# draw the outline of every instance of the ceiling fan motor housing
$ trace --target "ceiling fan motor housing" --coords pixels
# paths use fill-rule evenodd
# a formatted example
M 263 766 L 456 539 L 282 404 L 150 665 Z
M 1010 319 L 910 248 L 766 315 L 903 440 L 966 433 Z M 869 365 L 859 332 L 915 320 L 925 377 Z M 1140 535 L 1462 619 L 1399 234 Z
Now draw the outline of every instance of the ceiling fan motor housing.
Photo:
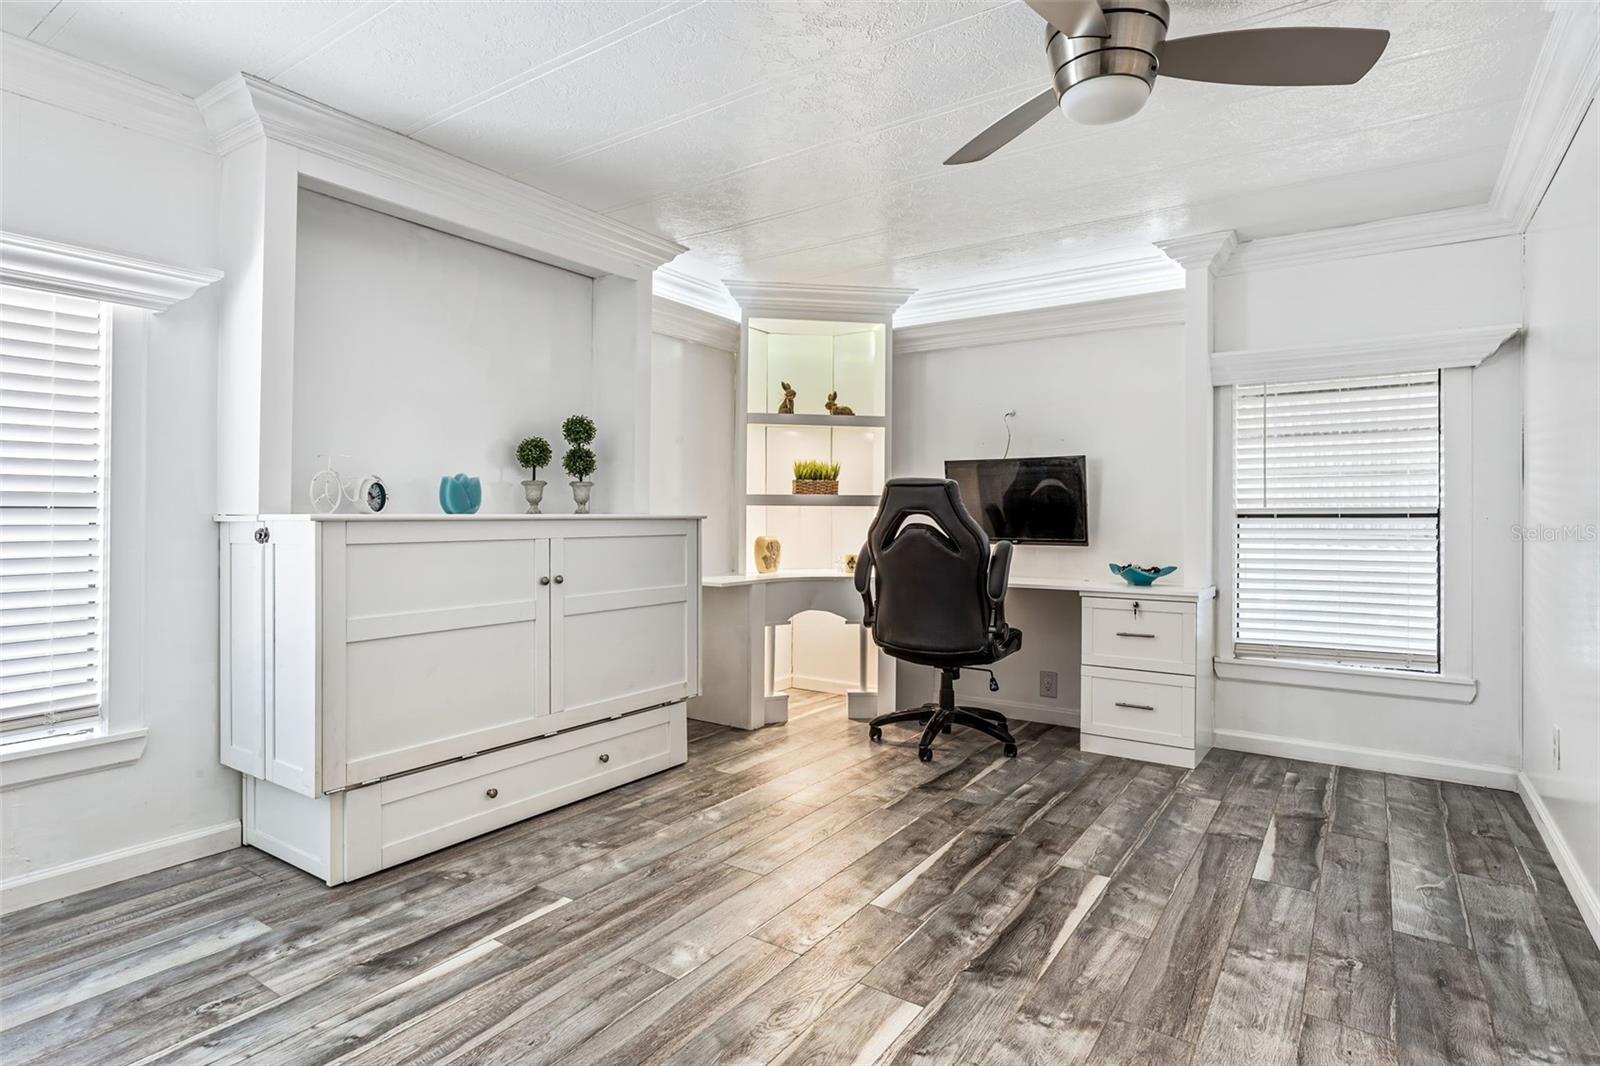
M 1153 88 L 1157 72 L 1159 50 L 1166 36 L 1170 12 L 1167 0 L 1107 0 L 1102 6 L 1109 37 L 1068 37 L 1047 23 L 1046 49 L 1058 98 L 1076 85 L 1105 75 L 1126 75 L 1140 78 Z

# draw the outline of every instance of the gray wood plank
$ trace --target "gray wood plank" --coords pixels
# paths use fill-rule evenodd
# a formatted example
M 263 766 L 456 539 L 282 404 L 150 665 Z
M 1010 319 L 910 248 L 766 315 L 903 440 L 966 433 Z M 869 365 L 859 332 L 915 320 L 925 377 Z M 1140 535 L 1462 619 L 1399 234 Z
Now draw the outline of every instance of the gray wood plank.
M 1291 762 L 1274 808 L 1275 814 L 1323 818 L 1331 816 L 1335 780 L 1338 769 L 1329 765 L 1296 760 Z
M 1391 907 L 1395 931 L 1470 948 L 1471 938 L 1460 896 L 1459 886 L 1444 825 L 1443 805 L 1435 783 L 1391 776 L 1386 779 L 1390 820 L 1389 832 Z
M 1396 1040 L 1400 1062 L 1417 1066 L 1496 1066 L 1501 1063 L 1482 977 L 1474 954 L 1469 949 L 1397 931 L 1393 938 L 1397 989 Z
M 1276 1064 L 1294 1061 L 1300 1040 L 1302 1023 L 1301 1004 L 1316 900 L 1310 893 L 1272 882 L 1253 880 L 1248 890 L 1218 981 L 1204 1029 L 1196 1046 L 1195 1060 L 1202 1063 Z
M 1392 1041 L 1394 1034 L 1395 990 L 1388 848 L 1380 841 L 1335 832 L 1329 835 L 1317 898 L 1316 926 L 1311 949 L 1304 1010 L 1307 1014 Z
M 1024 994 L 1015 1012 L 998 1023 L 994 1041 L 983 1061 L 986 1066 L 1071 1066 L 1088 1061 L 1103 1027 L 1111 1020 L 1112 1012 L 1146 943 L 1090 916 L 1064 941 L 1057 940 L 1038 980 Z
M 1533 889 L 1464 875 L 1460 883 L 1500 1047 L 1508 1062 L 1567 1062 L 1600 1060 L 1600 1043 L 1589 1025 L 1567 969 L 1543 919 Z
M 1256 860 L 1256 847 L 1247 839 L 1229 835 L 1207 835 L 1173 892 L 1116 1009 L 1116 1019 L 1190 1043 L 1198 1039 L 1204 1024 L 1215 985 Z
M 1164 1034 L 1119 1021 L 1111 1021 L 1105 1025 L 1091 1053 L 1091 1059 L 1098 1066 L 1188 1066 L 1194 1049 L 1191 1044 Z
M 1268 881 L 1307 891 L 1315 891 L 1321 873 L 1327 820 L 1320 816 L 1274 813 L 1269 821 L 1261 846 L 1254 875 L 1259 880 Z
M 1151 766 L 1138 773 L 1122 792 L 1078 838 L 1063 858 L 1063 864 L 1109 877 L 1115 872 L 1144 833 L 1151 820 L 1166 802 L 1173 789 L 1166 775 L 1159 773 Z
M 1230 749 L 1212 748 L 1197 767 L 1185 773 L 1177 788 L 1182 791 L 1221 801 L 1224 797 L 1244 754 Z
M 1383 773 L 1341 767 L 1336 780 L 1333 819 L 1333 831 L 1387 842 L 1388 823 L 1386 791 Z
M 994 1041 L 995 1028 L 1014 1015 L 1035 980 L 1071 938 L 1085 914 L 1092 910 L 1107 882 L 1103 876 L 1073 867 L 1059 866 L 1034 889 L 1028 901 L 954 980 L 946 995 L 928 1006 L 893 1058 L 894 1063 L 967 1063 L 981 1057 Z
M 888 1050 L 919 1014 L 921 1007 L 865 985 L 858 985 L 819 1020 L 775 1062 L 775 1066 L 841 1066 L 874 1063 Z
M 529 1013 L 469 1046 L 471 1061 L 482 1066 L 533 1066 L 564 1061 L 569 1052 L 637 1002 L 663 989 L 672 979 L 640 963 L 624 959 L 586 981 L 584 997 L 561 1008 Z
M 763 985 L 797 958 L 791 952 L 745 937 L 699 967 L 628 1010 L 603 1029 L 574 1049 L 564 1060 L 572 1066 L 596 1066 L 603 1063 L 640 1063 L 661 1061 L 755 989 Z
M 815 949 L 786 968 L 718 1018 L 664 1061 L 694 1066 L 721 1061 L 768 1062 L 828 1014 L 878 960 L 915 927 L 913 920 L 868 906 L 859 911 Z
M 1519 849 L 1519 854 L 1530 874 L 1541 912 L 1561 954 L 1593 1029 L 1600 1035 L 1600 951 L 1552 858 L 1541 846 L 1538 851 Z
M 1143 939 L 1152 935 L 1176 883 L 1202 842 L 1208 826 L 1219 808 L 1218 801 L 1177 793 L 1155 818 L 1148 832 L 1112 879 L 1100 904 L 1101 919 L 1114 922 L 1123 930 Z
M 1388 1040 L 1317 1017 L 1307 1016 L 1304 1020 L 1296 1061 L 1297 1066 L 1398 1066 L 1397 1050 L 1394 1044 Z
M 1289 769 L 1288 760 L 1246 753 L 1241 758 L 1238 768 L 1229 784 L 1216 817 L 1209 828 L 1209 832 L 1241 835 L 1259 840 L 1263 836 Z
M 1528 885 L 1528 878 L 1511 840 L 1506 820 L 1492 790 L 1445 782 L 1441 787 L 1445 808 L 1445 823 L 1454 857 L 1454 866 L 1459 873 L 1522 886 Z
M 1082 829 L 1093 823 L 1121 794 L 1139 773 L 1142 764 L 1132 760 L 1102 757 L 1070 793 L 1045 816 L 1050 822 L 1071 828 Z

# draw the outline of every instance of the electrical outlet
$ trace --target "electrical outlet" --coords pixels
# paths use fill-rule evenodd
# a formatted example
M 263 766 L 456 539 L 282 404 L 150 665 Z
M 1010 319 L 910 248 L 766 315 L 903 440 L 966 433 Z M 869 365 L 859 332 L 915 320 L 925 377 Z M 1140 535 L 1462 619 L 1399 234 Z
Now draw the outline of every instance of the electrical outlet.
M 1043 698 L 1056 699 L 1058 694 L 1058 674 L 1054 671 L 1040 671 L 1039 695 Z
M 1561 767 L 1561 731 L 1559 725 L 1553 727 L 1553 734 L 1552 749 L 1554 769 L 1559 771 Z

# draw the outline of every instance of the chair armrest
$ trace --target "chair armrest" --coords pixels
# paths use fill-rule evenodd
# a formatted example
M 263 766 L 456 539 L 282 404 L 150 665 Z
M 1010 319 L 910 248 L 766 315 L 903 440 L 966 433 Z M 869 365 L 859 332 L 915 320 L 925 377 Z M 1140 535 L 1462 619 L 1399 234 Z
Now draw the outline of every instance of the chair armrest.
M 1009 570 L 1013 548 L 1013 544 L 1008 541 L 1001 541 L 994 545 L 989 568 L 987 593 L 992 603 L 998 604 L 1004 599 L 1008 586 Z
M 870 544 L 864 544 L 858 554 L 856 568 L 853 576 L 854 587 L 863 600 L 863 625 L 870 629 L 875 621 L 875 606 L 872 595 L 871 574 L 873 562 L 869 549 Z

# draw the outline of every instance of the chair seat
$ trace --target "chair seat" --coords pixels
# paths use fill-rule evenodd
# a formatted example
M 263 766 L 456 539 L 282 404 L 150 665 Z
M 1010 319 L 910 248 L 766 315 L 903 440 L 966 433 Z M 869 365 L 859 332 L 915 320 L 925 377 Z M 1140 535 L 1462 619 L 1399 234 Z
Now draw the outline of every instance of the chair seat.
M 1022 631 L 1008 626 L 999 633 L 986 645 L 979 649 L 956 652 L 938 651 L 925 651 L 897 646 L 883 645 L 884 650 L 897 659 L 914 664 L 943 668 L 949 667 L 980 666 L 991 664 L 1020 650 L 1022 643 Z

